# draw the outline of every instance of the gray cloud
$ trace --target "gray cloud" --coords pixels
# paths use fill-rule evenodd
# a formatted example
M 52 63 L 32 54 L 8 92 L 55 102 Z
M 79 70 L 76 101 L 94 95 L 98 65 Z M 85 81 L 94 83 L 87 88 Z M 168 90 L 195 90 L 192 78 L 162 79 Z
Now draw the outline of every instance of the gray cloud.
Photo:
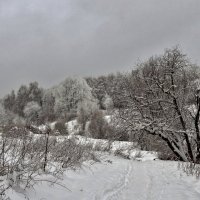
M 44 87 L 50 86 L 70 75 L 80 75 L 78 76 L 105 74 L 110 72 L 130 70 L 139 59 L 144 59 L 155 54 L 162 53 L 164 48 L 171 47 L 177 44 L 194 60 L 192 61 L 199 63 L 200 59 L 199 56 L 200 48 L 199 44 L 200 26 L 199 20 L 200 16 L 200 0 L 169 0 L 165 1 L 155 0 L 57 0 L 36 0 L 32 1 L 28 0 L 0 0 L 0 96 L 2 96 L 13 88 L 16 88 L 23 83 L 27 83 L 34 80 L 38 81 Z

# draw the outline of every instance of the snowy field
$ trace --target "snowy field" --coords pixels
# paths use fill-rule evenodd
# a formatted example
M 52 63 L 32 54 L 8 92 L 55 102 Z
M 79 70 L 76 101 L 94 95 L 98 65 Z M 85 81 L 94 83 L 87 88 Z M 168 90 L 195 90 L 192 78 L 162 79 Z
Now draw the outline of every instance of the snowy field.
M 63 179 L 59 182 L 66 186 L 69 190 L 57 185 L 52 186 L 51 184 L 46 182 L 40 183 L 33 188 L 35 189 L 28 189 L 26 193 L 27 197 L 23 194 L 17 193 L 13 190 L 8 192 L 11 199 L 18 200 L 28 199 L 33 200 L 200 200 L 200 180 L 198 180 L 193 177 L 188 177 L 177 168 L 177 162 L 165 161 L 143 161 L 145 162 L 124 159 L 119 157 L 109 155 L 105 155 L 101 156 L 102 160 L 101 162 L 92 164 L 85 163 L 82 168 L 76 171 L 71 170 L 65 171 Z

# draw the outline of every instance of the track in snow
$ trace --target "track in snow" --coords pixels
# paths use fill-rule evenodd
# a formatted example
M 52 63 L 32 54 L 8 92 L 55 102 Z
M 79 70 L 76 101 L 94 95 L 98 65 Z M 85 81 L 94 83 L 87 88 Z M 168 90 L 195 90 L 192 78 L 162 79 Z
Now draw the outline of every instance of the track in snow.
M 180 200 L 200 200 L 200 195 L 189 183 L 185 181 L 183 176 L 180 171 L 177 170 L 176 162 L 149 161 L 147 162 L 141 162 L 125 160 L 126 166 L 127 167 L 121 166 L 125 168 L 120 173 L 116 175 L 115 180 L 112 179 L 111 182 L 104 187 L 104 184 L 100 195 L 97 194 L 94 199 L 97 200 L 169 200 L 173 199 Z M 112 166 L 113 168 L 117 167 L 121 170 L 120 166 L 119 167 L 120 163 Z M 105 179 L 109 180 L 108 176 L 106 176 Z M 114 172 L 117 169 L 113 169 Z
M 109 189 L 105 190 L 103 196 L 102 200 L 110 200 L 119 199 L 120 195 L 121 195 L 123 190 L 127 185 L 129 182 L 129 177 L 131 173 L 132 169 L 132 165 L 130 163 L 125 171 L 124 175 L 123 173 L 119 180 L 117 184 L 113 183 L 114 186 Z
M 42 200 L 40 199 L 57 200 L 200 200 L 200 181 L 196 180 L 192 177 L 188 177 L 177 169 L 177 162 L 151 161 L 142 162 L 127 160 L 112 156 L 107 156 L 106 159 L 112 160 L 112 163 L 105 160 L 92 166 L 88 169 L 87 167 L 79 171 L 68 171 L 66 172 L 62 183 L 68 187 L 72 192 L 66 191 L 65 189 L 58 187 L 51 187 L 46 184 L 36 186 L 34 191 L 29 191 L 27 195 L 30 200 Z M 25 199 L 18 195 L 14 193 L 11 193 L 12 197 L 11 199 L 20 200 Z

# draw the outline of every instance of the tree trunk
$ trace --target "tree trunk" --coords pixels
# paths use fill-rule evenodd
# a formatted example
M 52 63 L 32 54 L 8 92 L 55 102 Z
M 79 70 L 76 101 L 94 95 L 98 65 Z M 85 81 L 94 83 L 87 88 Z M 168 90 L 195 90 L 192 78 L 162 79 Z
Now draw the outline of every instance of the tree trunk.
M 50 130 L 49 129 L 46 131 L 45 138 L 46 136 L 45 149 L 44 158 L 44 162 L 43 169 L 45 173 L 46 169 L 46 168 L 48 160 L 48 152 L 49 138 L 49 134 Z

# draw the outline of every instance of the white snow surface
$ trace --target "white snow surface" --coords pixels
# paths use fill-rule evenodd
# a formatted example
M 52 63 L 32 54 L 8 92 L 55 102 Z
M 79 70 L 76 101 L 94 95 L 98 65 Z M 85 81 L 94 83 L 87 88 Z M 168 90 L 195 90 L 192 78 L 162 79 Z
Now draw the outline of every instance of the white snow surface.
M 104 119 L 109 123 L 111 123 L 112 119 L 112 116 L 111 115 L 108 115 L 104 116 Z
M 60 181 L 71 191 L 59 186 L 52 186 L 46 182 L 40 183 L 33 188 L 35 189 L 29 189 L 26 194 L 30 200 L 105 200 L 200 200 L 200 181 L 195 179 L 194 177 L 189 177 L 177 169 L 177 162 L 165 161 L 150 161 L 140 162 L 132 160 L 128 160 L 118 157 L 105 154 L 105 155 L 100 163 L 91 164 L 90 162 L 85 163 L 83 167 L 77 171 L 69 170 L 64 173 L 64 178 Z M 9 193 L 10 198 L 16 200 L 21 200 L 25 199 L 24 195 L 11 190 Z

